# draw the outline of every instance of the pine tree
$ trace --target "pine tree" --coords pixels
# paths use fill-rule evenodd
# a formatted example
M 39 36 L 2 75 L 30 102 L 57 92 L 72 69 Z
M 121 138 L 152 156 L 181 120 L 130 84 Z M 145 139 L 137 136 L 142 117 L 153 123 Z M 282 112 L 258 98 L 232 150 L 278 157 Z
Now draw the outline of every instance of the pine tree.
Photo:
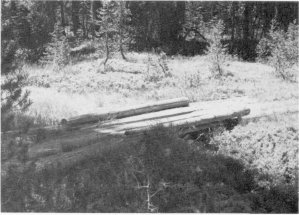
M 20 46 L 21 35 L 18 31 L 14 30 L 14 26 L 16 25 L 20 26 L 22 23 L 22 18 L 18 12 L 17 2 L 4 2 L 3 0 L 2 5 L 3 12 L 2 17 L 2 23 L 1 54 L 1 121 L 1 130 L 6 131 L 14 128 L 14 120 L 16 113 L 24 111 L 28 108 L 31 103 L 32 102 L 28 99 L 29 93 L 28 91 L 23 92 L 23 88 L 26 82 L 26 76 L 21 70 L 20 60 L 17 56 L 18 47 Z
M 110 57 L 113 47 L 114 49 L 115 43 L 115 36 L 117 32 L 116 25 L 116 20 L 117 16 L 116 11 L 115 2 L 111 1 L 103 3 L 103 7 L 99 10 L 98 11 L 98 16 L 99 20 L 97 23 L 100 27 L 98 34 L 99 37 L 104 39 L 105 50 L 106 52 L 106 57 L 103 63 L 105 65 Z
M 131 31 L 131 29 L 129 25 L 129 23 L 131 20 L 130 15 L 131 17 L 131 13 L 129 9 L 127 7 L 126 9 L 125 3 L 124 1 L 120 1 L 119 3 L 118 1 L 119 7 L 118 14 L 119 24 L 118 22 L 119 34 L 119 49 L 123 59 L 126 60 L 126 58 L 124 54 L 124 47 L 128 42 Z
M 41 63 L 50 64 L 51 64 L 58 67 L 59 68 L 68 64 L 69 60 L 70 53 L 70 49 L 66 36 L 62 33 L 64 32 L 63 28 L 56 24 L 54 30 L 51 34 L 52 38 L 52 40 L 48 45 L 44 54 L 44 56 L 41 60 Z
M 103 38 L 106 52 L 106 57 L 103 63 L 106 64 L 108 60 L 111 56 L 110 55 L 117 50 L 119 50 L 123 58 L 126 59 L 124 52 L 124 46 L 127 42 L 129 35 L 130 28 L 128 27 L 128 23 L 130 20 L 130 10 L 125 7 L 125 2 L 121 1 L 120 2 L 112 1 L 108 1 L 103 3 L 103 7 L 98 10 L 98 17 L 99 21 L 96 23 L 101 27 L 97 33 L 98 37 Z

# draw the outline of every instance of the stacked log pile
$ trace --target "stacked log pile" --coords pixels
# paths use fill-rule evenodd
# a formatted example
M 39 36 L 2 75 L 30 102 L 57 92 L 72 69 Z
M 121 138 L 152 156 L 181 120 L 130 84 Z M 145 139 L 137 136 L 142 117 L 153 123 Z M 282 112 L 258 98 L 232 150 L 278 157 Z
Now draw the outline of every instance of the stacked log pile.
M 228 119 L 239 119 L 243 116 L 247 115 L 251 112 L 248 108 L 238 105 L 234 107 L 228 104 L 224 105 L 220 102 L 216 103 L 214 102 L 194 105 L 190 105 L 188 98 L 177 98 L 150 104 L 118 109 L 120 110 L 100 111 L 92 114 L 88 114 L 63 120 L 64 124 L 59 126 L 45 128 L 46 137 L 38 144 L 30 146 L 28 152 L 29 160 L 37 160 L 36 163 L 37 170 L 41 170 L 55 168 L 61 169 L 73 166 L 83 161 L 98 155 L 105 151 L 118 146 L 132 142 L 139 142 L 143 131 L 157 125 L 177 127 L 182 128 L 180 136 L 183 136 L 191 132 L 221 124 L 224 121 Z M 32 130 L 29 134 L 34 135 Z

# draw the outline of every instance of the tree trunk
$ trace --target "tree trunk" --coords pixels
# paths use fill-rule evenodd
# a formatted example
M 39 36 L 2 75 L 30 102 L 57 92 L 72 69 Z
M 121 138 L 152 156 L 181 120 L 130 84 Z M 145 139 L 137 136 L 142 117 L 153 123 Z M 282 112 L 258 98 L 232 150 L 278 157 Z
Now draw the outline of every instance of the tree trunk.
M 122 56 L 123 59 L 126 60 L 127 60 L 127 59 L 124 54 L 123 47 L 123 40 L 122 42 L 123 39 L 121 34 L 120 37 L 120 52 Z
M 60 2 L 61 12 L 60 10 L 61 14 L 61 25 L 63 29 L 63 35 L 65 35 L 65 28 L 66 24 L 65 21 L 64 6 L 64 2 L 62 1 Z
M 88 35 L 87 30 L 86 19 L 86 15 L 84 14 L 82 14 L 82 23 L 83 37 L 86 38 L 87 38 Z
M 90 3 L 90 11 L 91 21 L 90 25 L 91 33 L 93 40 L 95 37 L 95 29 L 94 18 L 95 20 L 94 11 L 94 0 L 91 0 Z
M 120 18 L 119 35 L 120 39 L 119 41 L 120 51 L 121 55 L 124 60 L 128 60 L 127 59 L 124 54 L 123 47 L 123 35 L 124 31 L 123 33 L 124 28 L 123 30 L 124 26 L 124 16 L 123 9 L 124 5 L 123 2 L 120 2 Z
M 76 34 L 77 36 L 77 32 L 80 24 L 79 17 L 79 9 L 80 3 L 77 1 L 72 1 L 72 14 L 71 12 L 72 16 L 72 30 L 75 36 Z
M 230 51 L 232 54 L 234 51 L 235 35 L 235 14 L 237 6 L 237 2 L 232 2 L 231 17 L 231 36 Z
M 242 47 L 243 50 L 241 51 L 243 52 L 242 56 L 244 60 L 246 60 L 250 58 L 250 45 L 251 45 L 249 41 L 250 35 L 250 28 L 249 28 L 252 9 L 252 2 L 245 2 L 245 7 L 243 16 L 244 16 L 243 22 L 242 24 L 243 30 Z
M 106 54 L 106 58 L 104 62 L 104 66 L 105 66 L 109 58 L 109 53 L 110 55 L 109 50 L 109 41 L 107 29 L 106 28 L 105 36 L 105 40 Z

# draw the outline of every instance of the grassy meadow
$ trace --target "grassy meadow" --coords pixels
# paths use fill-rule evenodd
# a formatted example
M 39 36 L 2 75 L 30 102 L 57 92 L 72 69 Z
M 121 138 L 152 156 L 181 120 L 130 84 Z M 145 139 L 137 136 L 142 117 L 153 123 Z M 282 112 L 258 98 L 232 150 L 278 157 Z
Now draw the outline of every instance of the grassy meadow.
M 65 172 L 44 173 L 40 178 L 36 178 L 33 172 L 25 172 L 25 176 L 12 174 L 2 195 L 7 201 L 1 204 L 5 211 L 78 212 L 199 212 L 294 213 L 298 212 L 298 114 L 282 113 L 243 122 L 230 131 L 222 127 L 212 130 L 206 130 L 187 140 L 179 138 L 175 129 L 153 128 L 144 134 L 143 140 L 137 146 L 129 143 L 114 151 L 108 151 L 101 157 L 87 161 Z M 211 72 L 208 56 L 185 57 L 181 56 L 168 57 L 165 61 L 167 68 L 165 74 L 158 62 L 159 56 L 152 53 L 127 53 L 128 62 L 117 56 L 110 60 L 105 67 L 101 63 L 102 59 L 91 58 L 72 63 L 63 68 L 58 69 L 51 66 L 25 65 L 22 70 L 29 75 L 26 88 L 30 91 L 30 98 L 33 102 L 26 114 L 33 118 L 37 125 L 56 125 L 63 118 L 91 112 L 99 108 L 107 108 L 146 103 L 146 102 L 186 96 L 193 102 L 205 101 L 246 96 L 261 102 L 281 102 L 281 108 L 290 100 L 298 102 L 298 83 L 285 81 L 275 75 L 273 67 L 265 64 L 244 62 L 232 58 L 224 64 L 224 74 L 218 78 Z M 17 185 L 20 189 L 14 189 Z
M 62 118 L 90 112 L 98 108 L 113 107 L 138 104 L 159 100 L 187 96 L 192 102 L 214 100 L 246 96 L 262 102 L 293 100 L 298 100 L 298 83 L 283 81 L 275 75 L 273 68 L 265 64 L 257 63 L 241 62 L 235 59 L 226 62 L 224 66 L 224 75 L 216 79 L 209 69 L 210 65 L 207 56 L 184 57 L 180 56 L 168 57 L 165 61 L 167 65 L 169 74 L 165 75 L 158 62 L 159 56 L 151 53 L 127 53 L 128 62 L 117 56 L 109 61 L 105 67 L 101 65 L 102 59 L 86 60 L 68 65 L 58 70 L 54 69 L 50 66 L 43 67 L 32 65 L 24 66 L 23 70 L 29 75 L 27 88 L 31 93 L 30 97 L 33 102 L 28 114 L 48 124 L 55 124 Z

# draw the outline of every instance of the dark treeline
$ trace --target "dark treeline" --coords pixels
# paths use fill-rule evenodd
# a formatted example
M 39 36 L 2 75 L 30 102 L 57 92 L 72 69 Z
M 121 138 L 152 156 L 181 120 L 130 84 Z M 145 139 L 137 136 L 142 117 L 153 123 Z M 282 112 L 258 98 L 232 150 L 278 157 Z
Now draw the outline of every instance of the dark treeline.
M 129 18 L 125 23 L 128 27 L 128 47 L 135 51 L 149 51 L 155 48 L 159 47 L 169 55 L 178 54 L 189 55 L 202 54 L 209 42 L 206 36 L 208 27 L 217 20 L 223 20 L 225 27 L 225 36 L 223 43 L 228 45 L 230 54 L 235 54 L 245 60 L 252 60 L 256 57 L 255 49 L 257 44 L 267 33 L 271 25 L 271 20 L 275 20 L 285 31 L 290 23 L 297 19 L 298 13 L 298 2 L 221 2 L 215 1 L 211 2 L 155 1 L 130 1 L 124 3 Z M 102 39 L 97 32 L 101 31 L 101 13 L 99 13 L 103 7 L 103 2 L 99 1 L 14 1 L 2 0 L 2 52 L 15 53 L 17 48 L 22 56 L 33 62 L 37 61 L 43 54 L 47 45 L 51 40 L 51 34 L 57 25 L 63 28 L 66 36 L 81 40 Z M 11 58 L 9 53 L 3 55 Z

